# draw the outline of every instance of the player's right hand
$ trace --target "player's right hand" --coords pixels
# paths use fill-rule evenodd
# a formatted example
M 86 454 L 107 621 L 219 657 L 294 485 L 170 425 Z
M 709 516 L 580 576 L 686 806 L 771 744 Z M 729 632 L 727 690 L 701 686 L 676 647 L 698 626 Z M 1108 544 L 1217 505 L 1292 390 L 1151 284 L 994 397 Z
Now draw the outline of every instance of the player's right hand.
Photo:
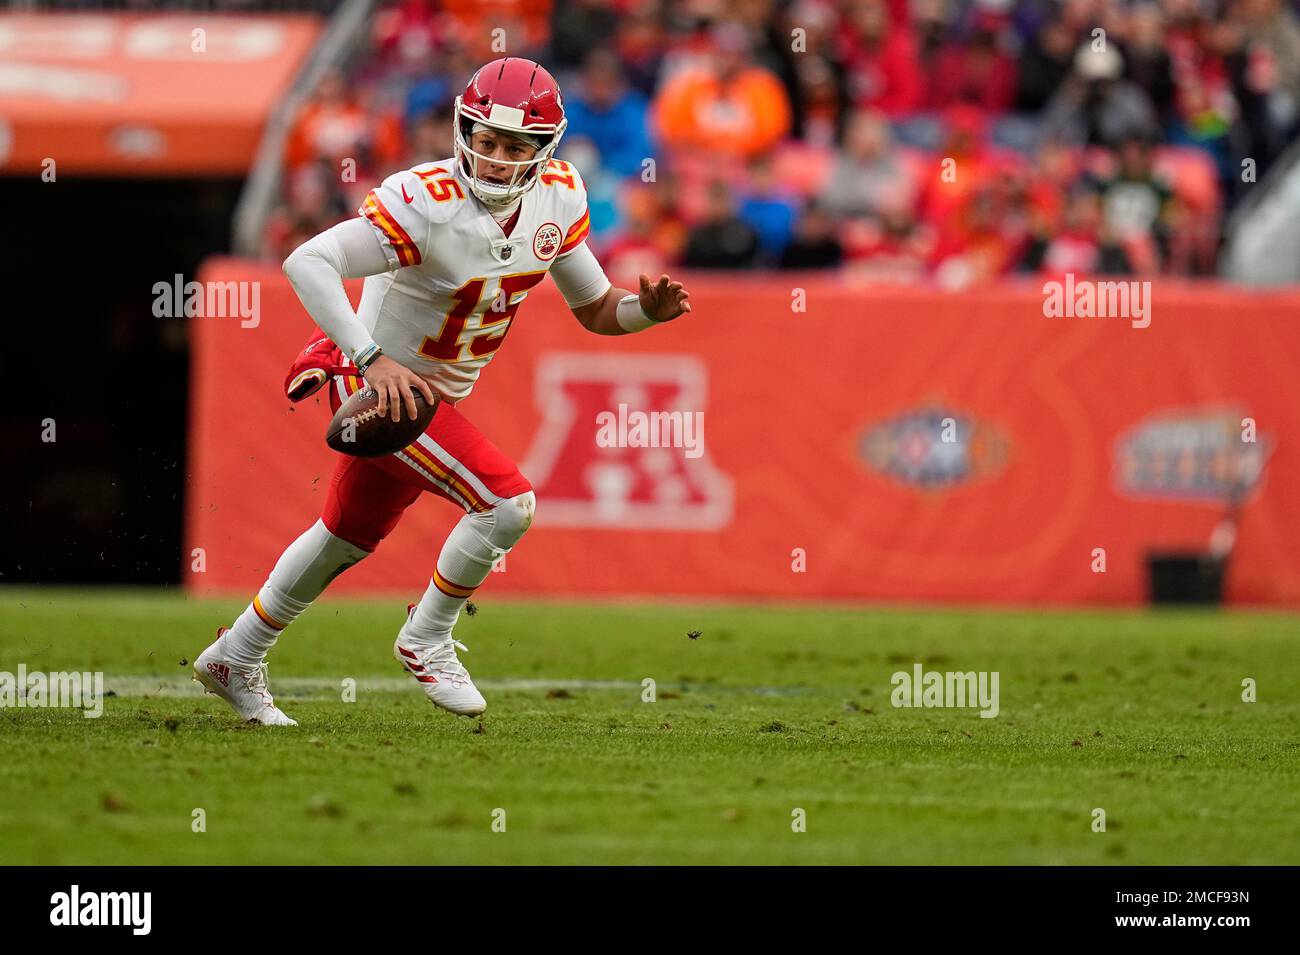
M 434 392 L 428 383 L 416 373 L 386 355 L 380 355 L 366 370 L 364 377 L 367 382 L 378 393 L 378 410 L 381 415 L 388 414 L 393 422 L 401 421 L 401 412 L 404 404 L 410 419 L 414 420 L 418 415 L 412 389 L 419 391 L 431 406 L 435 401 Z

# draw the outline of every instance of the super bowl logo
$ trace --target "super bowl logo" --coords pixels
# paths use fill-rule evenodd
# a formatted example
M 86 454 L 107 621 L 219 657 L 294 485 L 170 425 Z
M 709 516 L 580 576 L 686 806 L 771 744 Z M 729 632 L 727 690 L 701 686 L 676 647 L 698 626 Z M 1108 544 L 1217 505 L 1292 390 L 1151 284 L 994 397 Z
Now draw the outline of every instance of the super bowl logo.
M 1246 427 L 1246 412 L 1231 408 L 1161 412 L 1150 416 L 1116 438 L 1114 479 L 1118 490 L 1130 496 L 1203 501 L 1208 503 L 1241 502 L 1259 485 L 1274 444 L 1271 436 Z
M 534 253 L 539 260 L 546 261 L 552 258 L 557 254 L 562 242 L 562 233 L 557 224 L 548 222 L 540 226 L 534 236 Z
M 538 509 L 537 522 L 544 526 L 713 531 L 732 523 L 734 482 L 714 465 L 702 441 L 692 447 L 673 446 L 673 441 L 646 440 L 610 441 L 606 432 L 617 430 L 612 422 L 633 418 L 683 419 L 687 415 L 702 416 L 707 397 L 707 371 L 702 363 L 692 356 L 625 356 L 552 353 L 538 361 L 534 394 L 543 419 L 521 469 L 529 477 L 543 506 Z
M 861 438 L 859 448 L 861 457 L 875 471 L 907 485 L 929 489 L 947 487 L 999 472 L 1004 468 L 1008 455 L 1009 442 L 1001 430 L 956 411 L 942 408 L 927 408 L 907 411 L 870 426 Z

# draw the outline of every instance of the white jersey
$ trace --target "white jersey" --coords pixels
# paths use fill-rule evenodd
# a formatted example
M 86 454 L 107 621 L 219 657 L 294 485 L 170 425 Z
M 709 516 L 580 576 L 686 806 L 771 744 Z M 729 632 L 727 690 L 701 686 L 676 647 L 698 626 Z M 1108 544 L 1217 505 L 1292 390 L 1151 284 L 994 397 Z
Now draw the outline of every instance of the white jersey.
M 521 197 L 517 218 L 508 238 L 485 205 L 476 199 L 456 173 L 455 159 L 421 164 L 392 175 L 368 194 L 358 212 L 374 226 L 394 271 L 366 278 L 357 315 L 386 354 L 430 379 L 446 397 L 455 401 L 468 396 L 481 371 L 499 349 L 528 291 L 543 280 L 554 262 L 582 245 L 591 229 L 585 186 L 574 166 L 553 158 L 539 174 L 539 182 Z

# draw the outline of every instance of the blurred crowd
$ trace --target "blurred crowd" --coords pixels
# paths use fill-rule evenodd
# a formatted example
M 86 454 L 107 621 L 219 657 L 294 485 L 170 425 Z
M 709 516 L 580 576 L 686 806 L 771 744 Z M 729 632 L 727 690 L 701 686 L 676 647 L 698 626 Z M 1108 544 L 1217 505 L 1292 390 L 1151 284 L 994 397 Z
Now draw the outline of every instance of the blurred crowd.
M 1296 135 L 1300 113 L 1300 19 L 1291 0 L 493 0 L 395 0 L 374 17 L 367 51 L 348 71 L 326 77 L 296 120 L 287 151 L 283 200 L 267 227 L 265 255 L 280 259 L 301 241 L 353 213 L 369 187 L 393 171 L 452 154 L 451 102 L 479 64 L 507 52 L 540 60 L 560 81 L 570 123 L 558 155 L 577 164 L 588 186 L 593 248 L 615 282 L 675 267 L 698 269 L 834 269 L 865 280 L 933 281 L 950 288 L 1013 273 L 1213 274 L 1224 213 L 1253 186 Z

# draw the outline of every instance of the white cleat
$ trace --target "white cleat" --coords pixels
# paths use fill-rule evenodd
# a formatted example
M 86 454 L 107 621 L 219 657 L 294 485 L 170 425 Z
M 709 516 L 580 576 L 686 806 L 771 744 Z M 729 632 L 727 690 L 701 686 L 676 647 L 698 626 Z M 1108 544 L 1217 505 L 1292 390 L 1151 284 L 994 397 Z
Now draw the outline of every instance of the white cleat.
M 217 630 L 217 640 L 195 659 L 193 679 L 204 687 L 206 692 L 224 699 L 245 722 L 271 726 L 298 726 L 297 722 L 276 707 L 267 687 L 267 663 L 252 668 L 240 667 L 226 659 L 222 649 L 223 637 L 229 628 L 222 627 Z
M 458 715 L 479 716 L 486 710 L 486 701 L 474 685 L 467 670 L 456 655 L 456 649 L 469 650 L 466 646 L 451 638 L 431 648 L 417 643 L 410 638 L 404 624 L 394 645 L 394 656 L 407 672 L 414 676 L 430 701 L 436 705 Z

